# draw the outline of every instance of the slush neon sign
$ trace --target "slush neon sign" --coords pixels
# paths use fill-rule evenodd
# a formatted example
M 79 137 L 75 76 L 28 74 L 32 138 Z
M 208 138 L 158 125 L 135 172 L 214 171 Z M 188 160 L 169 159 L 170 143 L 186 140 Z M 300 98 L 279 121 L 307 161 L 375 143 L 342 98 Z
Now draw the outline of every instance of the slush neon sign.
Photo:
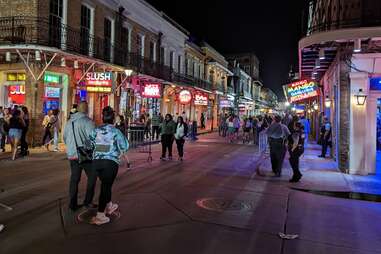
M 110 72 L 90 72 L 86 74 L 86 85 L 89 86 L 101 86 L 112 87 L 112 73 Z
M 302 81 L 296 82 L 288 85 L 287 89 L 287 93 L 289 100 L 290 103 L 292 103 L 306 99 L 318 96 L 318 86 L 316 82 L 304 80 Z
M 142 93 L 142 97 L 149 98 L 161 98 L 161 85 L 159 84 L 146 83 L 148 84 L 144 84 Z

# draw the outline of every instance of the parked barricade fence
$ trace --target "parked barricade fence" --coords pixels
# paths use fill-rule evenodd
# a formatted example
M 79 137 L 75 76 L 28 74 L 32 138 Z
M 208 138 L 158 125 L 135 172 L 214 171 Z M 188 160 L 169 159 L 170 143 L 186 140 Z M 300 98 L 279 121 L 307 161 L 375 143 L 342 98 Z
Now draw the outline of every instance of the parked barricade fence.
M 259 133 L 259 151 L 261 154 L 266 153 L 268 146 L 268 137 L 265 131 L 263 131 Z

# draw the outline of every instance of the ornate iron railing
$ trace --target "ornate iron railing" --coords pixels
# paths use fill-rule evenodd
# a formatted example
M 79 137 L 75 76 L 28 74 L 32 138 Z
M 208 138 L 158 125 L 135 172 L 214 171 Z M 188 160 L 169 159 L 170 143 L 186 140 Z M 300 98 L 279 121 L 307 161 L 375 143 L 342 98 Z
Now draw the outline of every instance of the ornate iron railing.
M 180 82 L 190 86 L 198 86 L 204 89 L 212 89 L 211 85 L 207 82 L 199 79 L 182 75 L 175 72 L 170 67 L 160 64 L 133 52 L 129 52 L 127 48 L 122 46 L 117 43 L 113 43 L 108 39 L 91 35 L 87 28 L 77 29 L 64 25 L 52 19 L 48 19 L 33 17 L 26 17 L 16 16 L 14 17 L 4 17 L 0 18 L 0 45 L 36 44 L 40 46 L 53 47 L 71 53 L 80 54 L 122 66 L 150 76 L 172 82 Z
M 372 27 L 381 26 L 381 2 L 378 0 L 361 0 L 355 5 L 354 3 L 350 4 L 345 2 L 345 0 L 340 0 L 338 6 L 332 5 L 325 7 L 323 6 L 320 11 L 316 6 L 308 6 L 304 13 L 308 14 L 313 10 L 312 23 L 310 27 L 307 26 L 304 32 L 308 35 L 318 32 L 322 32 L 341 29 L 349 28 Z M 303 15 L 306 17 L 310 17 L 310 15 Z

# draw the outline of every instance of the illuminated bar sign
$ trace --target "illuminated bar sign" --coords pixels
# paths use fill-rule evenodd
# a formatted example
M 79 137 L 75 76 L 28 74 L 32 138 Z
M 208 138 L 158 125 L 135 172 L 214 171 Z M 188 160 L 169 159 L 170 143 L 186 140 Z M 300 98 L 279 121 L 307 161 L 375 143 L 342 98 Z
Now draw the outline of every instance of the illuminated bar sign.
M 85 82 L 86 80 L 86 86 L 91 86 L 93 87 L 97 86 L 108 87 L 112 87 L 113 80 L 112 77 L 112 72 L 90 72 L 86 74 Z
M 112 87 L 108 87 L 96 86 L 87 86 L 86 89 L 86 91 L 91 92 L 107 93 L 111 93 L 112 91 Z
M 370 90 L 379 90 L 377 91 L 381 90 L 381 77 L 374 77 L 376 78 L 371 78 L 370 81 Z
M 7 73 L 7 81 L 25 81 L 26 79 L 26 74 L 24 73 Z
M 287 96 L 289 100 L 290 103 L 292 103 L 310 98 L 318 96 L 318 86 L 316 82 L 305 80 L 297 82 L 293 83 L 292 83 L 287 86 Z
M 149 98 L 161 98 L 161 84 L 157 83 L 145 83 L 142 88 L 142 97 Z
M 194 104 L 196 105 L 207 106 L 208 104 L 208 96 L 204 94 L 200 93 L 196 93 L 194 97 Z
M 178 96 L 179 102 L 182 104 L 188 104 L 190 103 L 192 99 L 192 95 L 190 91 L 188 90 L 184 90 L 180 91 L 180 92 Z
M 44 82 L 49 83 L 54 83 L 58 84 L 61 83 L 61 76 L 59 75 L 51 74 L 49 73 L 48 75 L 48 73 L 44 75 Z

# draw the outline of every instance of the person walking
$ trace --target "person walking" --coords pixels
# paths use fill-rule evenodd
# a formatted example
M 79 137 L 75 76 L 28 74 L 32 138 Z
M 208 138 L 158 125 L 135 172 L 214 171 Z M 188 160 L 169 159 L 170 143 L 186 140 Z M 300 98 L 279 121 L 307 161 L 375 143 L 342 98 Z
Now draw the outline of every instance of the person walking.
M 161 126 L 161 133 L 162 153 L 161 160 L 165 160 L 166 158 L 166 152 L 168 149 L 168 159 L 172 161 L 172 148 L 174 140 L 174 135 L 176 132 L 176 124 L 173 120 L 173 117 L 169 114 L 167 114 Z
M 238 141 L 239 131 L 241 126 L 240 119 L 236 114 L 233 119 L 233 122 L 235 130 L 235 136 Z
M 181 116 L 179 117 L 178 117 L 176 130 L 175 137 L 180 162 L 181 161 L 183 161 L 184 151 L 185 137 L 187 136 L 188 132 L 188 126 L 184 121 L 183 117 Z
M 305 141 L 305 145 L 307 145 L 308 144 L 309 134 L 311 130 L 310 123 L 309 119 L 308 119 L 304 116 L 302 116 L 300 122 L 302 124 L 304 131 Z
M 161 121 L 160 117 L 157 113 L 156 111 L 152 117 L 151 123 L 152 127 L 152 137 L 157 140 L 159 139 L 160 131 L 160 126 L 161 122 L 159 121 Z
M 4 116 L 4 112 L 2 108 L 0 111 L 0 150 L 1 148 L 2 152 L 5 152 L 5 141 L 8 134 L 8 123 L 5 121 Z
M 205 123 L 205 117 L 204 113 L 201 113 L 200 121 L 201 125 L 201 129 L 205 129 L 206 128 Z
M 59 133 L 61 130 L 60 122 L 59 117 L 59 111 L 60 110 L 56 109 L 54 111 L 53 109 L 53 114 L 51 118 L 50 117 L 50 122 L 53 133 L 53 142 L 54 152 L 58 152 L 59 151 L 58 146 L 59 137 Z
M 151 122 L 152 124 L 151 118 L 149 114 L 147 114 L 146 117 L 145 128 L 144 132 L 146 140 L 147 138 L 148 140 L 151 136 L 152 138 L 151 127 Z
M 23 113 L 23 118 L 25 125 L 23 129 L 22 128 L 21 144 L 21 156 L 25 156 L 28 155 L 28 144 L 26 140 L 26 136 L 29 128 L 30 121 L 29 117 L 29 113 L 27 107 L 23 106 L 22 105 L 21 109 Z
M 81 179 L 82 170 L 84 170 L 87 176 L 87 182 L 86 195 L 83 204 L 88 207 L 91 207 L 96 183 L 96 174 L 91 167 L 91 161 L 80 161 L 79 159 L 78 148 L 82 148 L 89 147 L 90 141 L 90 135 L 94 129 L 95 126 L 91 119 L 87 116 L 88 110 L 88 106 L 86 102 L 81 102 L 78 106 L 78 112 L 71 115 L 70 119 L 65 126 L 63 138 L 66 146 L 66 151 L 70 164 L 71 173 L 70 180 L 69 193 L 70 199 L 69 208 L 74 211 L 81 207 L 78 204 L 78 186 Z
M 50 109 L 46 115 L 45 115 L 43 120 L 42 125 L 44 129 L 44 135 L 42 141 L 47 150 L 49 151 L 49 146 L 52 139 L 52 135 L 51 128 L 52 130 L 51 118 L 53 114 L 53 111 L 51 110 Z
M 19 110 L 14 110 L 9 122 L 9 134 L 8 134 L 10 139 L 12 154 L 12 160 L 15 160 L 18 147 L 20 143 L 22 135 L 22 131 L 25 127 L 25 123 L 23 117 L 23 113 Z
M 299 168 L 299 160 L 300 156 L 304 153 L 304 143 L 305 133 L 303 129 L 303 125 L 299 122 L 295 122 L 293 130 L 291 134 L 288 139 L 288 149 L 290 156 L 289 161 L 293 171 L 293 175 L 291 179 L 290 178 L 290 182 L 294 183 L 299 182 L 302 177 L 302 175 Z
M 234 121 L 234 116 L 231 115 L 226 121 L 227 129 L 228 127 L 227 132 L 227 136 L 230 143 L 233 143 L 234 139 L 235 132 Z
M 266 131 L 268 137 L 270 148 L 270 155 L 272 167 L 272 170 L 276 177 L 281 177 L 282 167 L 286 151 L 286 140 L 290 134 L 288 127 L 281 123 L 281 117 L 278 115 L 276 115 L 273 122 Z
M 124 135 L 126 136 L 127 132 L 126 134 L 126 129 L 124 117 L 123 115 L 117 115 L 116 118 L 115 123 L 115 127 L 120 130 L 123 134 Z
M 325 158 L 326 156 L 327 150 L 329 145 L 330 147 L 331 143 L 331 136 L 332 132 L 331 123 L 330 123 L 328 118 L 326 117 L 324 117 L 324 121 L 321 127 L 320 132 L 320 138 L 322 146 L 322 151 L 321 155 L 318 156 L 321 158 Z
M 108 106 L 103 109 L 102 114 L 103 125 L 96 128 L 91 132 L 90 139 L 94 148 L 92 167 L 92 170 L 96 172 L 101 182 L 101 188 L 99 198 L 98 214 L 91 219 L 91 224 L 100 225 L 110 222 L 110 218 L 106 216 L 111 214 L 118 209 L 118 204 L 112 202 L 112 187 L 117 175 L 121 157 L 128 152 L 129 145 L 127 139 L 121 131 L 114 127 L 115 114 L 113 109 Z

